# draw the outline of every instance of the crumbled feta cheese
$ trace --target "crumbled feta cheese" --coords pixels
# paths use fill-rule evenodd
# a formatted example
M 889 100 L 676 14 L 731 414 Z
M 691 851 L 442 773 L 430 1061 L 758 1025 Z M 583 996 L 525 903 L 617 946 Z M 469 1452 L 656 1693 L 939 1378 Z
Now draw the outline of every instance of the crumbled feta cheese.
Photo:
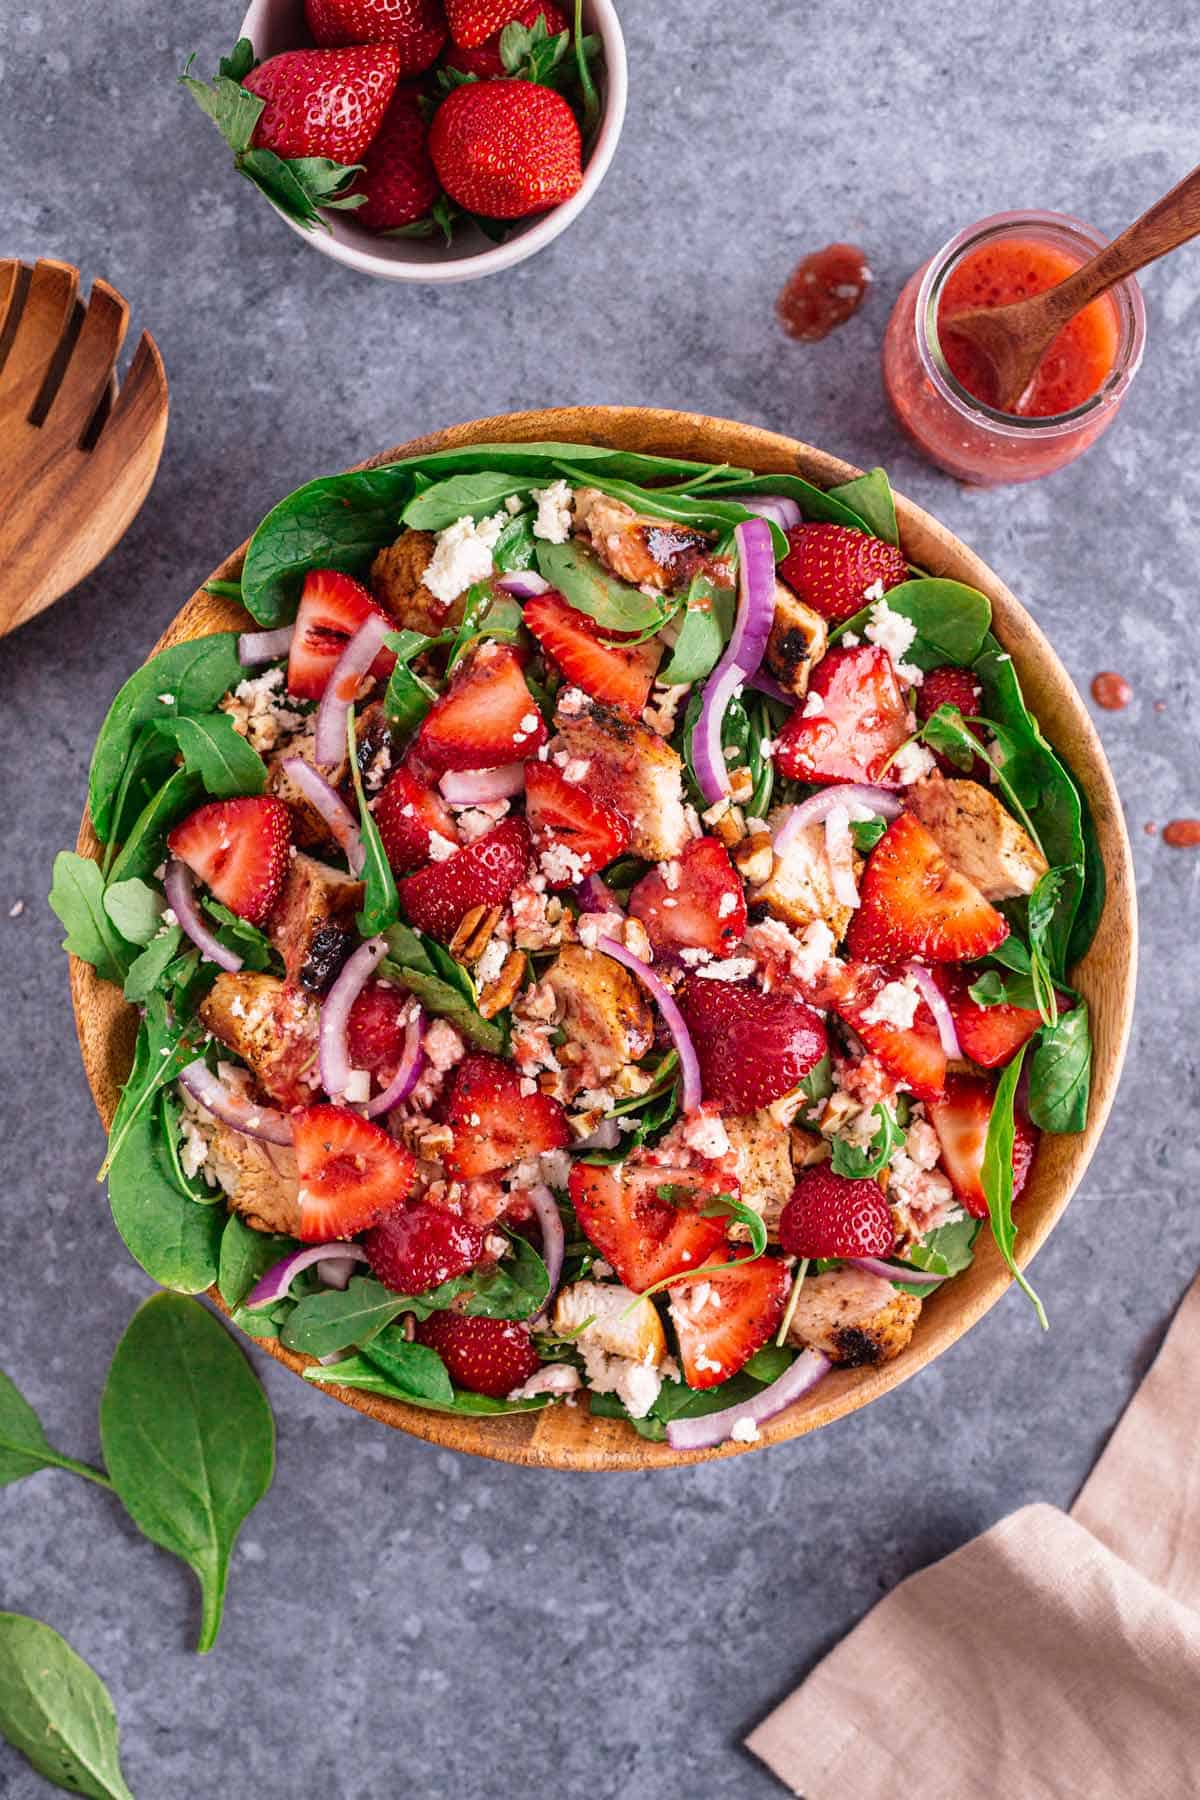
M 845 632 L 839 640 L 839 647 L 857 647 L 861 644 L 862 640 L 858 634 L 851 632 Z
M 696 968 L 711 960 L 712 953 L 703 947 L 684 947 L 679 952 L 680 959 L 687 967 Z
M 578 1369 L 568 1363 L 545 1364 L 508 1396 L 510 1401 L 534 1398 L 543 1394 L 562 1395 L 572 1392 L 581 1386 L 581 1379 Z
M 917 637 L 917 628 L 913 621 L 891 609 L 884 597 L 880 596 L 872 607 L 869 620 L 865 628 L 865 634 L 868 640 L 886 651 L 894 663 L 900 664 Z
M 158 702 L 165 705 L 170 705 L 174 703 L 175 697 L 173 694 L 169 693 L 160 693 L 157 697 Z
M 582 1341 L 578 1345 L 584 1361 L 587 1385 L 596 1393 L 615 1393 L 633 1418 L 645 1417 L 657 1399 L 662 1386 L 662 1378 L 657 1368 L 625 1357 L 610 1355 L 597 1347 Z
M 878 578 L 864 589 L 863 596 L 865 602 L 878 602 L 884 600 L 884 589 L 882 579 Z
M 585 860 L 565 843 L 553 843 L 541 852 L 539 859 L 540 869 L 548 881 L 555 885 L 574 885 L 583 880 L 587 872 Z
M 342 1097 L 347 1105 L 364 1105 L 370 1100 L 371 1080 L 370 1071 L 363 1069 L 351 1069 Z
M 554 544 L 566 543 L 571 533 L 572 523 L 573 493 L 566 480 L 558 480 L 544 489 L 532 489 L 532 497 L 537 503 L 537 513 L 533 528 L 533 536 Z
M 920 992 L 910 976 L 901 981 L 888 982 L 861 1015 L 863 1023 L 887 1025 L 898 1030 L 908 1030 L 912 1026 L 921 997 Z
M 706 1159 L 714 1160 L 729 1154 L 730 1144 L 721 1116 L 700 1111 L 688 1118 L 683 1127 L 683 1138 L 688 1147 Z
M 933 756 L 925 746 L 914 741 L 904 744 L 894 757 L 891 768 L 904 786 L 909 786 L 922 779 L 931 772 L 936 765 Z
M 728 890 L 722 894 L 716 911 L 718 919 L 726 918 L 736 911 L 738 907 L 738 897 L 732 890 Z
M 438 600 L 447 606 L 469 587 L 488 578 L 493 570 L 493 549 L 508 516 L 502 512 L 477 522 L 467 515 L 437 534 L 433 556 L 423 576 L 423 585 Z
M 614 1273 L 613 1267 L 602 1258 L 597 1257 L 592 1263 L 590 1269 L 590 1275 L 599 1280 L 609 1279 Z
M 221 709 L 231 717 L 236 728 L 261 755 L 277 748 L 281 738 L 301 730 L 306 723 L 304 715 L 292 709 L 287 703 L 284 667 L 278 666 L 264 671 L 257 676 L 243 680 L 221 703 Z
M 624 915 L 616 911 L 590 912 L 581 914 L 578 921 L 578 934 L 580 943 L 586 948 L 595 949 L 601 936 L 620 940 L 625 920 Z
M 822 696 L 814 691 L 810 691 L 806 695 L 803 707 L 800 716 L 807 718 L 821 715 L 825 709 L 825 702 Z
M 505 507 L 510 516 L 515 517 L 524 510 L 524 501 L 522 497 L 514 494 L 507 497 L 505 501 Z
M 590 759 L 577 757 L 566 760 L 562 767 L 563 779 L 569 783 L 577 785 L 585 780 L 591 767 Z
M 429 854 L 430 860 L 436 863 L 444 862 L 454 855 L 458 846 L 434 829 L 430 832 L 429 847 Z
M 759 1441 L 760 1435 L 757 1424 L 750 1415 L 742 1415 L 735 1420 L 730 1432 L 731 1441 L 748 1444 Z
M 25 909 L 25 904 L 23 900 L 16 900 L 10 907 L 8 911 L 8 917 L 14 919 L 20 917 L 23 913 Z
M 658 863 L 658 871 L 668 891 L 673 893 L 679 888 L 681 876 L 681 865 L 676 859 Z
M 753 974 L 756 966 L 754 957 L 736 957 L 709 962 L 697 969 L 699 975 L 709 979 L 733 982 L 745 979 Z
M 480 986 L 484 987 L 498 980 L 509 952 L 509 946 L 501 937 L 493 936 L 487 944 L 476 965 L 476 977 Z
M 460 1061 L 465 1053 L 465 1044 L 458 1032 L 443 1019 L 435 1019 L 428 1026 L 422 1038 L 422 1047 L 433 1068 L 443 1074 Z

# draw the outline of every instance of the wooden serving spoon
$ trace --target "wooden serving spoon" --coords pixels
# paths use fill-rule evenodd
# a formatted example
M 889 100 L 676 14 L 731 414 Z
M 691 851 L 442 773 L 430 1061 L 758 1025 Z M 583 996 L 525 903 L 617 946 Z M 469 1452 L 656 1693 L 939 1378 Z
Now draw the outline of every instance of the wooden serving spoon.
M 106 283 L 96 279 L 86 306 L 78 297 L 79 270 L 65 263 L 40 259 L 32 269 L 15 259 L 0 260 L 0 637 L 37 614 L 85 577 L 120 539 L 144 501 L 156 473 L 167 426 L 168 392 L 161 356 L 151 336 L 143 332 L 124 383 L 118 390 L 114 366 L 130 319 L 127 301 Z
M 1068 321 L 1116 283 L 1200 234 L 1200 171 L 1198 167 L 1107 246 L 1062 282 L 1039 294 L 996 308 L 973 308 L 947 318 L 943 330 L 969 342 L 992 368 L 996 382 L 996 410 L 1014 412 L 1050 344 Z

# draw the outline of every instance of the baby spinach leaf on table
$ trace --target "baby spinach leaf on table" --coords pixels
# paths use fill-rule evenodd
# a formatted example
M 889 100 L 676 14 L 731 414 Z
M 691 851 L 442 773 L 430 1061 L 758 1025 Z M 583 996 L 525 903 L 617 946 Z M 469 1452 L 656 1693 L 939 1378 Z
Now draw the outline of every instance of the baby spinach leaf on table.
M 712 672 L 723 651 L 732 629 L 736 598 L 733 588 L 719 587 L 705 576 L 695 576 L 691 582 L 682 615 L 682 625 L 667 661 L 658 671 L 656 680 L 672 685 L 686 685 L 702 679 Z
M 127 943 L 145 947 L 157 936 L 161 927 L 165 902 L 161 893 L 139 878 L 128 878 L 107 884 L 103 896 L 104 909 L 113 925 Z
M 363 1357 L 356 1356 L 326 1367 L 314 1365 L 304 1370 L 304 1378 L 318 1385 L 339 1385 L 372 1392 L 431 1410 L 474 1416 L 491 1416 L 540 1410 L 552 1402 L 549 1394 L 517 1401 L 501 1400 L 459 1389 L 452 1389 L 453 1400 L 448 1404 L 419 1396 L 402 1388 L 379 1368 Z
M 539 539 L 536 549 L 538 572 L 575 608 L 591 617 L 606 629 L 624 632 L 639 632 L 653 627 L 665 616 L 661 602 L 644 594 L 637 588 L 608 573 L 596 558 L 572 541 L 556 545 Z
M 358 765 L 354 711 L 352 707 L 347 713 L 347 737 L 349 766 L 357 805 L 364 862 L 361 877 L 364 884 L 363 906 L 356 916 L 356 926 L 366 939 L 384 932 L 396 919 L 399 909 L 398 895 L 394 876 L 384 850 L 378 827 L 366 801 L 361 772 Z
M 1048 1323 L 1042 1303 L 1016 1264 L 1014 1250 L 1017 1233 L 1012 1211 L 1013 1192 L 1014 1108 L 1017 1087 L 1028 1046 L 1024 1044 L 1002 1072 L 995 1091 L 984 1149 L 981 1176 L 994 1238 L 1010 1271 L 1033 1305 L 1042 1328 L 1048 1330 Z
M 221 1235 L 217 1284 L 222 1299 L 231 1310 L 240 1306 L 263 1275 L 278 1262 L 300 1247 L 297 1241 L 286 1236 L 253 1231 L 236 1213 L 230 1212 Z
M 38 1620 L 12 1613 L 0 1613 L 0 1732 L 40 1775 L 61 1789 L 96 1800 L 134 1800 L 120 1769 L 118 1724 L 109 1691 L 91 1667 L 52 1628 Z
M 1056 1023 L 1044 1026 L 1034 1043 L 1029 1080 L 1029 1112 L 1033 1123 L 1044 1130 L 1059 1133 L 1074 1133 L 1082 1130 L 1086 1123 L 1089 1103 L 1092 1053 L 1088 1006 L 1082 999 L 1069 1011 L 1061 1013 Z
M 442 1359 L 432 1348 L 406 1340 L 402 1328 L 393 1324 L 386 1327 L 364 1347 L 362 1354 L 366 1361 L 381 1371 L 398 1388 L 411 1397 L 453 1405 L 454 1389 Z
M 185 768 L 198 776 L 208 794 L 218 798 L 228 798 L 261 793 L 266 786 L 267 770 L 262 759 L 235 727 L 233 720 L 227 713 L 215 711 L 201 716 L 186 715 L 156 720 L 154 728 L 157 734 L 174 742 L 182 756 Z
M 132 1520 L 148 1538 L 188 1562 L 200 1580 L 203 1601 L 199 1651 L 210 1650 L 219 1631 L 230 1555 L 241 1524 L 270 1486 L 274 1465 L 274 1426 L 268 1402 L 252 1369 L 223 1326 L 200 1303 L 172 1294 L 157 1294 L 141 1306 L 118 1344 L 100 1402 L 100 1427 L 106 1462 L 115 1487 Z
M 203 785 L 196 773 L 178 767 L 148 800 L 130 829 L 109 871 L 109 880 L 114 883 L 133 878 L 147 878 L 161 863 L 166 853 L 166 837 L 169 830 L 202 796 Z
M 990 602 L 979 590 L 949 579 L 920 577 L 899 584 L 883 595 L 889 610 L 909 619 L 917 628 L 917 637 L 903 659 L 925 670 L 947 663 L 972 667 L 987 640 L 991 618 Z M 835 647 L 848 631 L 862 637 L 876 601 L 838 625 L 830 634 L 830 643 Z
M 112 1486 L 102 1472 L 58 1452 L 50 1445 L 37 1414 L 7 1375 L 0 1370 L 0 1488 L 45 1468 L 55 1467 L 67 1470 L 105 1487 Z
M 873 1178 L 887 1166 L 894 1151 L 904 1146 L 905 1138 L 891 1109 L 878 1102 L 872 1109 L 873 1115 L 880 1122 L 868 1145 L 854 1143 L 844 1138 L 835 1136 L 831 1145 L 832 1167 L 836 1174 L 851 1178 Z
M 439 532 L 467 516 L 477 521 L 502 510 L 508 497 L 526 495 L 532 485 L 531 478 L 495 470 L 485 470 L 448 477 L 426 488 L 409 501 L 401 516 L 403 524 L 414 529 Z
M 950 1221 L 928 1232 L 921 1244 L 907 1247 L 903 1259 L 914 1267 L 947 1277 L 960 1273 L 973 1262 L 974 1247 L 981 1225 L 980 1221 L 964 1213 L 962 1218 Z
M 878 466 L 861 475 L 827 490 L 828 497 L 838 500 L 857 514 L 865 523 L 873 535 L 894 546 L 899 546 L 899 534 L 893 493 L 887 473 Z
M 121 986 L 136 950 L 124 941 L 107 913 L 104 903 L 104 883 L 99 867 L 89 859 L 72 852 L 62 851 L 55 858 L 49 904 L 67 932 L 62 948 L 93 966 L 102 978 Z
M 89 775 L 89 811 L 96 836 L 107 843 L 113 832 L 113 808 L 125 766 L 139 731 L 146 724 L 176 716 L 211 712 L 219 699 L 245 676 L 237 655 L 237 634 L 221 633 L 169 647 L 151 659 L 126 682 L 113 701 L 94 748 Z

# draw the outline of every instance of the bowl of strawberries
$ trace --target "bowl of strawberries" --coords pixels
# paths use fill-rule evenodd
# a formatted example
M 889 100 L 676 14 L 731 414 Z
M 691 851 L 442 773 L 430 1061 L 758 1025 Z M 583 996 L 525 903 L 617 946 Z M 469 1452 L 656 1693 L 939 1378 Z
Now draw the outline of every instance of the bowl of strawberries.
M 238 169 L 290 225 L 323 253 L 357 270 L 389 280 L 445 283 L 476 279 L 522 262 L 560 234 L 587 205 L 611 163 L 623 122 L 627 83 L 624 43 L 613 0 L 252 0 L 235 47 L 208 83 L 185 71 L 183 83 L 224 137 Z

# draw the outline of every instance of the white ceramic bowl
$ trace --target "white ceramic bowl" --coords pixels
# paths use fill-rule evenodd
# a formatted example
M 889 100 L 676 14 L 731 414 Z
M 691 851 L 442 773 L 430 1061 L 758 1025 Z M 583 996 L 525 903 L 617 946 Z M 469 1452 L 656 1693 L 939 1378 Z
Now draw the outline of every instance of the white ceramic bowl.
M 570 200 L 526 222 L 519 222 L 503 244 L 493 244 L 474 226 L 459 227 L 449 248 L 440 240 L 377 237 L 356 224 L 351 213 L 325 213 L 330 229 L 306 229 L 290 219 L 285 221 L 316 250 L 360 272 L 394 281 L 450 284 L 476 279 L 513 267 L 550 243 L 581 213 L 598 188 L 612 160 L 623 124 L 627 94 L 627 65 L 624 40 L 613 0 L 584 0 L 584 27 L 601 38 L 604 60 L 601 81 L 604 114 L 584 168 L 581 188 Z M 304 0 L 252 0 L 238 35 L 249 38 L 259 60 L 312 43 L 305 23 Z

